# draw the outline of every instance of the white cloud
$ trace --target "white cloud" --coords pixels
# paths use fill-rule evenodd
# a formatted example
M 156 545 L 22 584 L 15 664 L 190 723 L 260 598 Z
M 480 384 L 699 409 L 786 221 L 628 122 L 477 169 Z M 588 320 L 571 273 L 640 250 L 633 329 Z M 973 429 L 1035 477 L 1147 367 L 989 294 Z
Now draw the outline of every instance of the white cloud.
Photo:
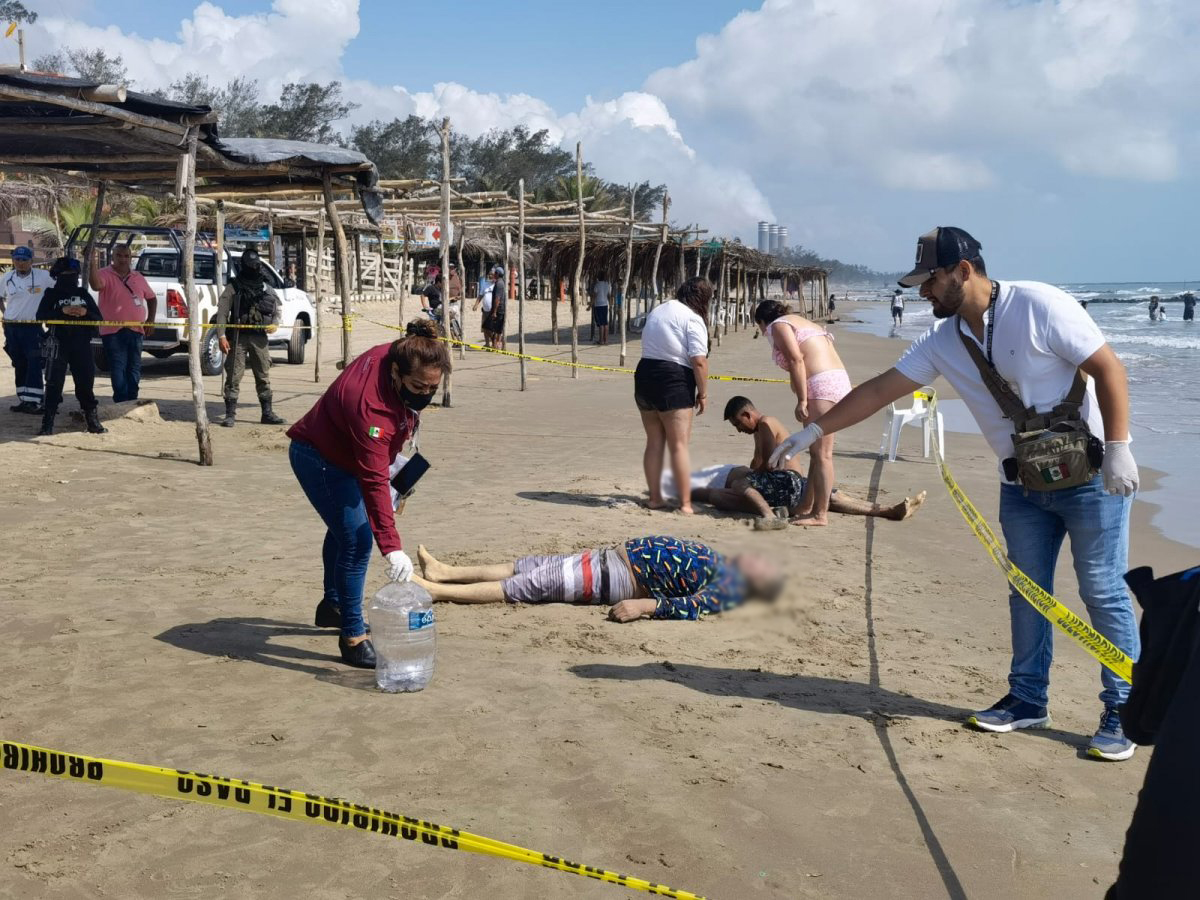
M 1194 41 L 1200 22 L 1200 5 L 1191 0 L 1068 0 L 1016 3 L 985 0 L 767 0 L 759 10 L 738 15 L 718 34 L 699 38 L 695 59 L 650 75 L 644 86 L 667 103 L 688 130 L 719 141 L 722 134 L 753 134 L 757 165 L 783 165 L 791 174 L 846 168 L 885 187 L 905 187 L 905 171 L 916 173 L 918 190 L 970 190 L 994 184 L 997 161 L 1015 157 L 1088 175 L 1151 181 L 1174 178 L 1181 170 L 1180 149 L 1188 144 L 1200 107 L 1195 85 L 1200 73 Z
M 341 76 L 340 60 L 347 44 L 359 33 L 358 0 L 274 0 L 270 12 L 232 16 L 209 1 L 198 4 L 190 18 L 182 20 L 177 40 L 149 39 L 115 25 L 99 28 L 74 20 L 43 14 L 33 28 L 41 29 L 55 46 L 101 47 L 124 58 L 130 77 L 139 86 L 164 86 L 187 71 L 200 72 L 220 84 L 237 75 L 257 79 L 266 90 L 276 92 L 286 82 L 300 80 L 327 80 Z
M 433 120 L 449 115 L 455 130 L 472 136 L 522 123 L 535 131 L 545 129 L 553 140 L 573 150 L 575 141 L 583 140 L 586 160 L 604 177 L 618 182 L 647 181 L 669 183 L 673 196 L 672 219 L 724 230 L 742 229 L 759 218 L 771 218 L 771 207 L 748 173 L 736 166 L 718 166 L 704 160 L 688 145 L 662 100 L 647 93 L 627 93 L 613 100 L 596 102 L 589 98 L 581 111 L 561 115 L 541 99 L 527 94 L 501 95 L 477 91 L 456 82 L 437 83 L 428 92 L 343 78 L 341 60 L 347 46 L 360 29 L 358 0 L 274 0 L 269 12 L 233 16 L 211 2 L 203 2 L 182 22 L 176 40 L 148 39 L 114 26 L 99 29 L 71 19 L 44 17 L 38 23 L 53 46 L 101 46 L 124 57 L 131 78 L 140 87 L 165 86 L 185 72 L 195 71 L 220 84 L 238 75 L 257 79 L 266 96 L 276 95 L 285 82 L 343 79 L 346 97 L 359 105 L 352 120 L 389 119 L 414 113 Z

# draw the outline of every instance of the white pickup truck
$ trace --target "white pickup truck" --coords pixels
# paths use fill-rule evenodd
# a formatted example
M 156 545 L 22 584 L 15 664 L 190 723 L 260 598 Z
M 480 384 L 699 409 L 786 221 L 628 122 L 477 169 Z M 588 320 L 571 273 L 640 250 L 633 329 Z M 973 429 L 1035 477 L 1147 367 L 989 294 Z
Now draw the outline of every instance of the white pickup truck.
M 144 351 L 158 358 L 164 358 L 178 352 L 188 352 L 187 327 L 188 311 L 179 271 L 180 252 L 170 247 L 144 247 L 137 257 L 133 267 L 144 276 L 158 297 L 154 331 L 144 341 Z M 270 347 L 285 347 L 289 364 L 304 363 L 306 342 L 311 335 L 311 326 L 315 320 L 315 311 L 306 293 L 296 287 L 284 287 L 284 281 L 274 269 L 264 261 L 262 265 L 269 286 L 275 289 L 283 302 L 280 328 L 269 336 Z M 200 352 L 202 372 L 206 375 L 220 375 L 224 361 L 215 330 L 209 323 L 216 317 L 219 296 L 215 282 L 215 251 L 199 249 L 195 252 L 195 278 L 200 307 L 199 318 L 203 327 Z M 237 260 L 225 252 L 225 284 L 236 274 Z
M 106 265 L 117 243 L 129 245 L 134 255 L 134 268 L 143 275 L 158 297 L 154 327 L 143 343 L 144 351 L 159 359 L 189 350 L 187 323 L 188 309 L 181 281 L 182 233 L 170 228 L 109 224 L 100 226 L 96 234 L 96 245 L 101 254 L 100 265 Z M 306 342 L 311 338 L 315 315 L 314 307 L 304 290 L 285 286 L 280 274 L 263 260 L 263 267 L 269 285 L 277 291 L 282 301 L 281 321 L 278 330 L 269 336 L 270 347 L 284 347 L 290 364 L 304 363 Z M 201 365 L 204 375 L 219 375 L 225 360 L 214 329 L 210 324 L 217 314 L 219 297 L 215 281 L 215 253 L 209 235 L 200 235 L 209 246 L 197 246 L 194 257 L 201 329 Z M 91 226 L 80 226 L 74 230 L 67 243 L 66 254 L 71 257 L 83 248 Z M 224 284 L 236 273 L 240 254 L 224 253 Z M 98 368 L 107 372 L 107 361 L 101 342 L 97 338 L 93 343 Z

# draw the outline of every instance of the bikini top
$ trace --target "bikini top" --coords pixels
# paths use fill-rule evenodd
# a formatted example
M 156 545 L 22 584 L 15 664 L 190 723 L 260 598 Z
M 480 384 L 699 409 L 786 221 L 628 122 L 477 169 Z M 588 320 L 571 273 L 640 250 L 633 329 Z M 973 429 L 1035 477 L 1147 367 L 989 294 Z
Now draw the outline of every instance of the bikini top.
M 793 330 L 797 344 L 801 345 L 812 338 L 822 336 L 826 337 L 830 342 L 834 342 L 834 336 L 826 329 L 818 327 L 802 328 L 790 322 L 782 322 Z M 767 337 L 772 349 L 773 360 L 780 369 L 788 370 L 788 361 L 777 347 L 771 337 L 772 329 L 783 320 L 775 320 L 767 330 Z

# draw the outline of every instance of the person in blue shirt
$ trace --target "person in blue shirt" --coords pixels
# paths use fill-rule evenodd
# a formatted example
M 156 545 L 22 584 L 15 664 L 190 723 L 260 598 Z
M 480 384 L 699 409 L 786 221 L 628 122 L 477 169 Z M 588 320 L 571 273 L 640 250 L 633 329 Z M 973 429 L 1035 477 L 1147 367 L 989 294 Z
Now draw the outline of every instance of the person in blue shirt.
M 731 609 L 750 599 L 774 600 L 782 590 L 784 580 L 777 567 L 763 557 L 752 553 L 727 558 L 704 544 L 666 536 L 650 536 L 631 539 L 619 547 L 584 550 L 573 554 L 524 557 L 510 563 L 474 566 L 449 566 L 438 561 L 422 545 L 418 551 L 423 577 L 413 576 L 415 581 L 429 591 L 434 600 L 464 603 L 531 603 L 552 602 L 609 605 L 609 618 L 622 623 L 642 618 L 690 620 Z

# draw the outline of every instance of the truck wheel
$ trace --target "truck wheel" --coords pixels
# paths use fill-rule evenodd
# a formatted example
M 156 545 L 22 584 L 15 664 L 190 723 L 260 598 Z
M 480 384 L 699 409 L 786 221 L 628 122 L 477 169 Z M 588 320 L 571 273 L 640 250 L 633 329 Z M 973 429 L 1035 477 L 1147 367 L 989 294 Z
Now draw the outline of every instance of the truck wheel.
M 210 328 L 203 337 L 200 352 L 201 371 L 205 375 L 218 375 L 222 373 L 225 355 L 220 348 L 218 335 L 215 328 Z
M 97 370 L 103 372 L 108 372 L 110 368 L 107 355 L 102 344 L 92 346 L 95 365 Z
M 298 318 L 293 326 L 292 333 L 287 346 L 287 360 L 289 364 L 299 365 L 304 363 L 306 350 L 307 336 L 307 321 L 302 318 Z

